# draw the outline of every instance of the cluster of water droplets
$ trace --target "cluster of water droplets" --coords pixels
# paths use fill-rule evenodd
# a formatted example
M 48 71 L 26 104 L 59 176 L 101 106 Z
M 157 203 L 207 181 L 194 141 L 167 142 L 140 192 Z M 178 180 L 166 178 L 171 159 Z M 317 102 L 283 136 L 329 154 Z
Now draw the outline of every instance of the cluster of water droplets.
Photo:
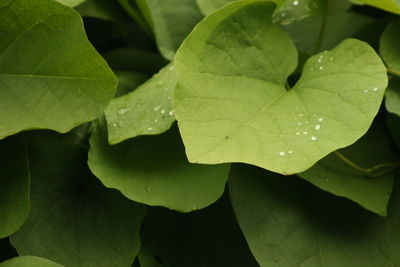
M 279 23 L 283 25 L 286 25 L 294 23 L 295 21 L 303 19 L 307 17 L 311 14 L 313 10 L 315 10 L 319 8 L 318 3 L 313 0 L 293 0 L 293 1 L 285 3 L 280 9 L 274 17 L 273 19 L 275 23 Z
M 313 67 L 311 67 L 311 71 L 321 71 L 325 69 L 334 62 L 335 58 L 332 56 L 328 56 L 327 51 L 326 51 L 319 55 L 319 56 L 317 59 L 317 65 Z
M 307 141 L 314 142 L 318 141 L 319 139 L 318 135 L 321 130 L 323 127 L 324 118 L 320 116 L 317 116 L 317 114 L 313 114 L 312 116 L 305 115 L 304 113 L 300 113 L 296 115 L 295 116 L 295 124 L 296 122 L 295 129 L 296 129 L 295 136 L 299 138 L 306 138 Z M 283 156 L 290 155 L 294 153 L 294 151 L 287 148 L 287 150 L 285 151 L 281 151 L 280 150 L 279 155 L 283 157 Z

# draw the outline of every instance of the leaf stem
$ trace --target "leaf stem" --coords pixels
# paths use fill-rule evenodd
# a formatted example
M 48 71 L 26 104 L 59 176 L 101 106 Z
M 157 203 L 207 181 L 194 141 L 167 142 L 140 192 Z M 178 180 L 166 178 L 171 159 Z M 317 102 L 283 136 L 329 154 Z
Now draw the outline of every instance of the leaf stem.
M 400 161 L 396 162 L 381 163 L 370 168 L 364 168 L 355 163 L 345 156 L 338 151 L 334 151 L 335 154 L 343 161 L 351 167 L 369 176 L 370 177 L 380 177 L 397 169 L 400 168 Z
M 387 68 L 387 72 L 392 75 L 399 77 L 400 77 L 400 71 L 397 71 L 390 68 Z

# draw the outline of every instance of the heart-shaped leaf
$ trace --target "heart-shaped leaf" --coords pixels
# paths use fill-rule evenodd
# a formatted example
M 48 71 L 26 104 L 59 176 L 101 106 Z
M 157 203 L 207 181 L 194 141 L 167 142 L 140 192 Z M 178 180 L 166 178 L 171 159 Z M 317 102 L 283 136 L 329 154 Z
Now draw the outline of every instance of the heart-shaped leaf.
M 322 189 L 339 196 L 343 196 L 356 202 L 365 208 L 382 216 L 386 216 L 387 212 L 387 207 L 391 193 L 392 193 L 394 174 L 390 173 L 378 178 L 373 178 L 362 172 L 351 167 L 336 155 L 332 153 L 318 162 L 307 171 L 299 174 L 299 176 Z M 376 125 L 369 130 L 368 133 L 354 144 L 344 149 L 339 151 L 343 155 L 360 166 L 367 168 L 392 161 L 392 155 L 386 134 L 380 126 Z
M 302 172 L 332 151 L 350 145 L 366 133 L 379 109 L 387 83 L 386 69 L 379 57 L 370 46 L 363 42 L 352 39 L 345 40 L 332 51 L 326 51 L 310 58 L 304 66 L 302 76 L 292 89 L 287 90 L 287 78 L 296 67 L 297 55 L 296 48 L 286 32 L 270 21 L 275 6 L 271 2 L 259 0 L 238 1 L 210 15 L 201 22 L 181 46 L 174 60 L 179 84 L 174 93 L 175 112 L 188 157 L 191 162 L 214 164 L 225 162 L 241 162 L 256 165 L 272 171 L 284 174 Z
M 120 144 L 111 146 L 107 141 L 107 132 L 104 120 L 100 120 L 90 139 L 89 166 L 93 173 L 102 181 L 105 186 L 118 189 L 129 199 L 152 206 L 162 206 L 179 211 L 186 212 L 203 208 L 213 203 L 223 194 L 228 176 L 229 168 L 228 164 L 213 166 L 190 164 L 185 157 L 184 148 L 179 136 L 178 130 L 174 127 L 169 131 L 161 135 L 153 136 L 144 136 L 128 140 Z
M 169 129 L 175 120 L 173 109 L 172 98 L 177 81 L 174 66 L 170 64 L 163 69 L 156 75 L 134 91 L 128 94 L 112 100 L 107 108 L 105 112 L 107 123 L 108 133 L 108 137 L 110 144 L 114 144 L 119 143 L 127 139 L 142 135 L 153 135 L 162 133 Z
M 29 212 L 29 164 L 27 154 L 27 149 L 24 138 L 18 135 L 19 136 L 12 136 L 1 141 L 0 142 L 0 172 L 1 170 L 0 182 L 0 238 L 6 237 L 15 232 L 22 226 L 28 216 Z
M 57 262 L 67 266 L 130 266 L 139 250 L 140 244 L 139 232 L 141 222 L 145 215 L 145 211 L 143 207 L 125 198 L 117 191 L 104 188 L 88 169 L 86 151 L 79 146 L 66 143 L 55 143 L 31 152 L 31 211 L 27 221 L 18 232 L 11 236 L 12 243 L 20 255 L 33 255 L 43 257 Z
M 18 256 L 20 257 L 13 258 L 4 262 L 0 263 L 0 267 L 62 267 L 62 265 L 49 261 L 49 260 L 38 257 L 32 256 Z
M 382 218 L 364 210 L 345 199 L 338 198 L 316 189 L 294 177 L 285 177 L 248 166 L 233 166 L 229 184 L 231 199 L 237 219 L 251 250 L 261 267 L 302 266 L 306 267 L 362 266 L 369 267 L 398 266 L 400 261 L 400 223 L 400 195 L 398 182 L 390 205 L 387 218 Z
M 88 41 L 84 31 L 81 18 L 77 12 L 72 9 L 54 1 L 42 0 L 15 0 L 13 1 L 1 1 L 0 6 L 0 90 L 2 94 L 0 101 L 0 139 L 26 129 L 50 129 L 65 133 L 81 123 L 95 119 L 103 110 L 111 99 L 115 91 L 116 79 L 109 67 Z

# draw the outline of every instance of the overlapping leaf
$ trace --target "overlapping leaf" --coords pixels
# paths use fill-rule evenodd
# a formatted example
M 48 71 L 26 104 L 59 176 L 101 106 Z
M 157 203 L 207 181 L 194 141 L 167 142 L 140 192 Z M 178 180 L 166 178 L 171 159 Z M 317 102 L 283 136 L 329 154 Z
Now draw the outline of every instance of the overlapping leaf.
M 356 2 L 361 3 L 363 3 L 369 5 L 388 11 L 396 14 L 400 14 L 400 1 L 398 0 L 356 0 Z
M 177 83 L 175 71 L 173 65 L 168 65 L 152 78 L 134 91 L 128 94 L 112 100 L 105 112 L 107 122 L 108 134 L 108 139 L 111 144 L 119 143 L 127 139 L 142 135 L 153 135 L 162 133 L 169 129 L 175 120 L 173 109 L 172 96 Z
M 284 177 L 250 167 L 233 168 L 230 180 L 230 192 L 236 216 L 252 252 L 262 267 L 285 266 L 324 266 L 364 266 L 368 267 L 397 266 L 400 261 L 400 227 L 399 223 L 400 215 L 399 203 L 400 191 L 396 189 L 387 218 L 383 218 L 363 210 L 344 199 L 337 198 L 313 188 L 309 188 L 307 184 L 294 177 Z
M 62 267 L 62 265 L 60 265 L 54 262 L 39 257 L 31 256 L 21 256 L 6 261 L 1 263 L 0 262 L 0 267 Z
M 353 168 L 347 164 L 341 159 L 336 154 L 332 153 L 317 163 L 311 168 L 305 172 L 298 175 L 322 189 L 332 193 L 336 195 L 345 197 L 354 201 L 367 209 L 380 215 L 385 216 L 387 212 L 387 207 L 392 190 L 394 174 L 390 173 L 380 177 L 369 177 L 367 174 Z M 366 168 L 368 168 L 392 161 L 392 155 L 388 141 L 387 136 L 381 127 L 375 126 L 363 137 L 351 146 L 339 151 L 340 153 L 357 164 Z
M 301 172 L 307 169 L 332 151 L 350 145 L 366 133 L 379 109 L 387 83 L 386 69 L 379 57 L 370 46 L 363 42 L 353 39 L 345 40 L 333 50 L 321 53 L 310 58 L 304 66 L 302 76 L 292 89 L 285 90 L 287 78 L 296 67 L 297 51 L 289 36 L 278 26 L 270 22 L 274 7 L 270 1 L 238 1 L 210 15 L 196 27 L 180 48 L 175 59 L 175 64 L 179 85 L 175 90 L 174 96 L 175 112 L 188 157 L 191 162 L 214 164 L 225 162 L 241 162 L 256 165 L 272 171 L 287 174 Z
M 86 164 L 86 151 L 76 145 L 56 143 L 40 150 L 33 156 L 31 168 L 31 212 L 27 221 L 19 231 L 11 237 L 12 243 L 20 255 L 33 255 L 43 257 L 68 266 L 131 266 L 140 247 L 139 232 L 140 224 L 145 214 L 143 207 L 126 199 L 117 192 L 105 189 L 90 173 Z
M 16 0 L 12 1 L 1 1 L 0 6 L 0 90 L 2 94 L 0 101 L 0 139 L 26 129 L 46 128 L 62 132 L 66 132 L 84 122 L 92 120 L 98 116 L 108 103 L 115 92 L 116 80 L 114 75 L 105 62 L 87 40 L 79 14 L 73 10 L 54 1 L 40 0 Z
M 89 155 L 89 166 L 93 173 L 102 181 L 105 186 L 118 189 L 128 198 L 141 203 L 156 206 L 161 206 L 180 211 L 187 212 L 203 208 L 214 202 L 222 195 L 228 175 L 229 165 L 208 166 L 188 163 L 184 153 L 184 149 L 178 134 L 176 127 L 160 136 L 146 136 L 135 138 L 114 146 L 110 146 L 107 141 L 107 135 L 104 121 L 100 121 L 90 140 L 91 147 Z

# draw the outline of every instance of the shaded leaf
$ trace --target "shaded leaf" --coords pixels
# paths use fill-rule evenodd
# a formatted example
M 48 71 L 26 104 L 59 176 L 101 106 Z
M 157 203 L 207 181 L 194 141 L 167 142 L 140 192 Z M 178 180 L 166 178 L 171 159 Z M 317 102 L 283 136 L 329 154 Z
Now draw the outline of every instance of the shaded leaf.
M 184 149 L 178 134 L 176 127 L 162 135 L 156 136 L 138 137 L 113 146 L 108 144 L 105 124 L 101 119 L 90 140 L 91 147 L 89 155 L 89 166 L 92 172 L 102 181 L 105 186 L 118 189 L 128 198 L 138 202 L 154 206 L 161 206 L 180 211 L 187 212 L 203 208 L 216 201 L 223 193 L 229 170 L 229 165 L 207 166 L 188 163 L 184 153 Z
M 2 94 L 0 101 L 0 139 L 26 129 L 51 129 L 60 132 L 66 132 L 84 122 L 92 120 L 98 116 L 109 102 L 115 92 L 116 80 L 112 72 L 104 61 L 87 40 L 83 27 L 81 17 L 73 10 L 54 1 L 40 0 L 15 0 L 2 2 L 0 6 L 0 31 L 2 35 L 0 43 L 0 90 Z
M 186 266 L 195 267 L 220 267 L 224 266 L 235 267 L 253 267 L 258 266 L 254 259 L 238 226 L 227 197 L 223 197 L 220 201 L 203 210 L 185 215 L 163 209 L 155 208 L 149 210 L 149 215 L 143 223 L 142 246 L 139 256 L 140 262 L 142 267 L 154 267 L 159 266 L 182 267 Z
M 139 232 L 140 224 L 145 214 L 144 208 L 122 197 L 117 191 L 105 190 L 90 173 L 86 164 L 86 151 L 78 146 L 69 144 L 56 143 L 32 155 L 31 176 L 31 212 L 27 221 L 19 231 L 11 237 L 11 241 L 20 255 L 33 255 L 47 258 L 67 266 L 131 266 L 140 247 Z
M 353 143 L 366 133 L 379 109 L 387 83 L 386 68 L 374 50 L 365 43 L 354 39 L 345 40 L 334 49 L 313 56 L 305 63 L 302 75 L 291 90 L 285 90 L 287 77 L 295 70 L 297 59 L 297 51 L 289 36 L 278 26 L 271 22 L 271 17 L 274 7 L 271 2 L 253 0 L 236 2 L 210 15 L 200 23 L 182 45 L 178 52 L 174 62 L 179 83 L 174 93 L 175 112 L 189 161 L 207 164 L 215 164 L 223 162 L 241 162 L 256 165 L 272 171 L 284 174 L 298 173 L 306 170 L 326 155 L 339 148 L 345 147 Z
M 400 79 L 392 79 L 390 82 L 389 86 L 386 91 L 385 96 L 385 105 L 388 112 L 395 114 L 400 117 Z
M 0 141 L 0 195 L 0 238 L 6 237 L 15 232 L 20 228 L 27 218 L 29 211 L 29 165 L 25 140 L 22 135 L 13 136 Z
M 94 17 L 106 20 L 123 21 L 127 21 L 127 15 L 121 7 L 116 1 L 102 0 L 87 0 L 75 8 L 83 16 Z
M 142 135 L 151 135 L 163 133 L 169 129 L 175 120 L 173 109 L 172 96 L 177 83 L 175 71 L 173 65 L 168 65 L 152 78 L 134 91 L 126 95 L 112 100 L 105 112 L 107 122 L 108 134 L 108 139 L 110 144 L 114 144 L 119 143 L 127 139 Z
M 63 266 L 56 263 L 43 258 L 32 256 L 21 256 L 6 261 L 1 263 L 0 262 L 0 267 L 61 267 Z
M 322 159 L 311 168 L 305 172 L 299 174 L 299 176 L 322 189 L 339 196 L 342 196 L 354 201 L 365 208 L 382 216 L 386 216 L 386 211 L 390 196 L 392 191 L 394 175 L 390 173 L 382 177 L 376 178 L 372 178 L 361 172 L 349 166 L 333 153 Z M 369 132 L 354 144 L 340 151 L 340 153 L 360 166 L 367 168 L 375 166 L 379 164 L 391 162 L 392 158 L 390 147 L 387 137 L 382 127 L 376 126 L 371 128 Z
M 400 77 L 400 48 L 399 50 L 400 44 L 400 20 L 396 20 L 388 25 L 381 38 L 380 43 L 380 53 L 386 64 L 388 65 L 389 71 L 395 74 Z
M 364 210 L 344 199 L 337 198 L 313 188 L 307 188 L 307 184 L 294 177 L 284 177 L 250 167 L 240 166 L 232 168 L 232 175 L 230 179 L 230 186 L 231 198 L 236 216 L 252 252 L 261 266 L 265 267 L 280 266 L 330 267 L 339 266 L 366 266 L 370 267 L 393 266 L 398 266 L 400 262 L 400 225 L 399 192 L 396 188 L 395 196 L 391 203 L 387 218 L 382 218 Z

